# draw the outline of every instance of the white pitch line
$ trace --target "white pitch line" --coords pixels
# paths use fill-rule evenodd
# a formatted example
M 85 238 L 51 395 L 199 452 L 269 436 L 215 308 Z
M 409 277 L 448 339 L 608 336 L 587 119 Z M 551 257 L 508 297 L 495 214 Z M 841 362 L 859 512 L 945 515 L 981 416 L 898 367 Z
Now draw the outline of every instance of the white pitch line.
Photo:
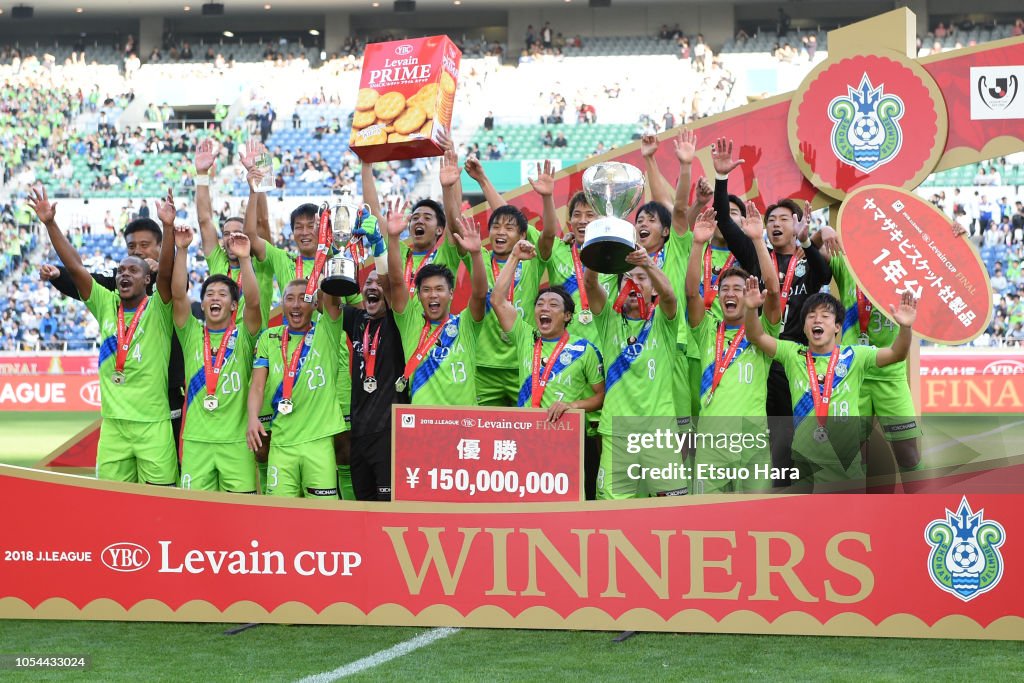
M 299 683 L 328 683 L 370 669 L 407 654 L 420 648 L 459 632 L 459 628 L 444 627 L 433 629 L 385 650 L 347 664 L 332 671 L 316 674 L 300 680 Z
M 930 447 L 924 451 L 924 455 L 930 455 L 966 443 L 985 438 L 1002 432 L 1024 424 L 1024 421 L 1016 421 L 1009 424 L 979 433 L 960 438 Z

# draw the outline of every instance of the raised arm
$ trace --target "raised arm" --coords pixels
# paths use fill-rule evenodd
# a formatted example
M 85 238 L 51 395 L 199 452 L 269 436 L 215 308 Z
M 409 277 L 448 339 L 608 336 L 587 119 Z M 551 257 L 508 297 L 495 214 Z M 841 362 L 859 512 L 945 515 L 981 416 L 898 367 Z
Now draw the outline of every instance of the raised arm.
M 876 366 L 883 367 L 905 360 L 908 356 L 913 338 L 912 329 L 913 325 L 916 320 L 917 306 L 917 301 L 908 290 L 902 294 L 899 306 L 889 305 L 890 316 L 899 326 L 899 331 L 891 347 L 877 349 Z
M 805 202 L 802 218 L 796 221 L 795 228 L 796 238 L 804 252 L 807 263 L 808 280 L 807 285 L 809 293 L 817 292 L 831 281 L 832 273 L 827 261 L 819 249 L 809 237 L 809 228 L 811 208 L 809 202 Z
M 251 248 L 249 239 L 244 233 L 234 232 L 228 235 L 228 245 L 229 255 L 234 256 L 239 262 L 241 287 L 245 295 L 245 305 L 243 311 L 243 321 L 250 334 L 254 336 L 258 334 L 262 326 L 261 301 L 261 294 L 251 258 Z
M 703 257 L 706 246 L 713 236 L 716 226 L 714 209 L 708 209 L 701 213 L 694 226 L 693 233 L 693 243 L 687 265 L 685 280 L 685 293 L 688 323 L 692 329 L 699 326 L 706 312 L 703 296 L 700 291 L 700 284 L 703 277 Z
M 218 245 L 217 227 L 213 218 L 211 193 L 209 184 L 211 177 L 216 174 L 215 165 L 215 148 L 213 139 L 208 137 L 200 141 L 197 145 L 194 160 L 196 175 L 196 207 L 201 239 L 202 248 L 205 256 L 209 257 L 216 249 Z
M 171 302 L 171 282 L 174 265 L 175 245 L 174 220 L 176 213 L 174 198 L 170 188 L 164 199 L 157 202 L 157 212 L 163 225 L 163 235 L 156 276 L 156 290 L 164 304 Z
M 543 229 L 537 241 L 537 249 L 542 261 L 550 260 L 554 241 L 556 238 L 559 225 L 553 198 L 554 184 L 554 168 L 550 160 L 544 160 L 543 165 L 537 164 L 537 179 L 528 179 L 533 189 L 542 198 L 543 212 L 542 210 Z
M 461 172 L 456 152 L 452 149 L 448 149 L 440 159 L 439 178 L 442 189 L 442 200 L 448 231 L 453 233 L 458 231 L 458 220 L 461 215 L 462 193 L 460 178 Z
M 379 225 L 384 225 L 385 221 L 382 210 L 372 168 L 372 164 L 365 162 L 361 164 L 361 173 L 363 202 L 370 208 L 371 215 L 376 217 Z
M 388 283 L 390 306 L 397 313 L 403 313 L 409 300 L 409 293 L 405 282 L 403 266 L 401 259 L 401 248 L 400 237 L 406 226 L 405 214 L 409 204 L 402 205 L 397 198 L 388 205 L 387 226 L 387 236 L 388 244 L 387 253 L 388 271 L 394 275 L 389 276 Z
M 757 276 L 750 276 L 745 284 L 744 299 L 746 307 L 745 322 L 745 332 L 747 339 L 770 358 L 774 358 L 777 352 L 777 340 L 766 332 L 761 324 L 758 309 L 765 301 L 765 293 L 760 289 Z
M 247 179 L 250 191 L 246 206 L 245 219 L 243 225 L 243 231 L 249 238 L 253 255 L 261 262 L 266 259 L 267 248 L 267 241 L 260 235 L 259 226 L 259 195 L 266 195 L 255 190 L 262 178 L 261 172 L 255 168 L 247 172 Z
M 480 160 L 474 155 L 469 155 L 466 160 L 465 165 L 466 173 L 474 180 L 478 183 L 487 202 L 489 207 L 492 211 L 498 207 L 506 205 L 507 203 L 491 182 L 487 176 Z
M 644 135 L 641 139 L 641 152 L 644 162 L 647 182 L 652 200 L 657 202 L 672 210 L 673 206 L 674 192 L 672 187 L 662 173 L 655 158 L 658 147 L 658 141 L 656 135 Z
M 680 130 L 673 142 L 676 157 L 679 162 L 680 168 L 672 209 L 672 217 L 673 229 L 682 237 L 691 226 L 689 212 L 689 200 L 692 162 L 696 152 L 696 133 L 686 128 Z
M 75 287 L 83 300 L 89 299 L 92 291 L 93 281 L 92 277 L 84 265 L 79 254 L 74 248 L 55 221 L 55 215 L 57 203 L 50 204 L 45 187 L 39 185 L 30 191 L 28 202 L 31 207 L 45 227 L 50 241 L 59 258 L 63 263 Z
M 765 299 L 763 307 L 764 314 L 774 325 L 780 321 L 782 315 L 780 294 L 781 290 L 778 277 L 774 275 L 774 267 L 763 236 L 763 219 L 754 202 L 748 201 L 746 205 L 747 214 L 741 224 L 742 229 L 755 248 L 760 272 L 765 286 Z
M 535 248 L 529 241 L 524 239 L 517 243 L 498 276 L 491 292 L 490 299 L 491 306 L 504 332 L 511 332 L 518 314 L 512 303 L 508 299 L 509 290 L 514 279 L 514 275 L 520 261 L 535 258 Z
M 658 305 L 668 319 L 675 319 L 677 312 L 677 297 L 667 275 L 658 267 L 645 249 L 638 247 L 638 249 L 628 255 L 626 259 L 629 264 L 643 268 L 651 280 L 654 289 L 658 295 Z
M 452 235 L 458 246 L 471 257 L 471 291 L 469 301 L 467 306 L 474 320 L 480 322 L 484 319 L 488 286 L 484 261 L 482 257 L 482 247 L 479 229 L 472 218 L 464 217 L 459 217 L 459 232 Z
M 587 268 L 584 272 L 584 286 L 588 298 L 590 309 L 594 315 L 600 315 L 607 304 L 608 294 L 600 284 L 598 273 L 592 269 Z
M 175 249 L 171 286 L 173 310 L 173 320 L 176 327 L 180 328 L 185 326 L 191 316 L 191 303 L 188 292 L 188 248 L 194 237 L 192 229 L 186 226 L 181 226 L 174 229 L 173 238 Z
M 714 207 L 717 213 L 718 227 L 730 250 L 736 257 L 742 267 L 752 274 L 757 274 L 757 257 L 753 246 L 740 228 L 731 217 L 729 212 L 728 181 L 729 173 L 743 163 L 744 159 L 732 159 L 733 141 L 720 138 L 712 145 L 712 159 L 716 174 L 716 180 L 714 188 Z
M 702 176 L 697 181 L 695 187 L 695 201 L 688 208 L 686 214 L 686 223 L 692 228 L 701 212 L 708 207 L 714 197 L 714 189 L 708 182 L 706 178 Z

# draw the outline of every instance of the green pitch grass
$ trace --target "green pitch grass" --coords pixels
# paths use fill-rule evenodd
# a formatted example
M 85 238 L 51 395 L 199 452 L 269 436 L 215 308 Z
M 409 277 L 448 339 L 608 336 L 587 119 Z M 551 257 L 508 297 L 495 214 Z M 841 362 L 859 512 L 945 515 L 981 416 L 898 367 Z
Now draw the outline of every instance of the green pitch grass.
M 31 466 L 60 446 L 99 417 L 98 412 L 0 412 L 0 463 L 21 466 Z

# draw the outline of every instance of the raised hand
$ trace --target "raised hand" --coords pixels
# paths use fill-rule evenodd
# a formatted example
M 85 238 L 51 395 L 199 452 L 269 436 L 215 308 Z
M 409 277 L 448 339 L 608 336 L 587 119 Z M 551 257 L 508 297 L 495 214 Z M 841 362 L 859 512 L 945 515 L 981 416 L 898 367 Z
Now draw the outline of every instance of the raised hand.
M 906 291 L 902 293 L 900 302 L 898 307 L 890 304 L 889 309 L 891 318 L 902 327 L 912 328 L 916 320 L 917 308 L 917 299 L 914 298 L 910 291 Z
M 673 144 L 676 156 L 681 164 L 691 164 L 695 157 L 696 151 L 697 136 L 695 132 L 684 127 L 673 140 Z
M 705 206 L 713 199 L 714 193 L 714 189 L 703 175 L 697 182 L 696 186 L 695 201 L 695 206 Z
M 31 189 L 28 199 L 29 206 L 33 209 L 40 221 L 46 224 L 55 220 L 55 215 L 57 203 L 50 203 L 45 187 L 39 185 Z
M 251 245 L 249 237 L 243 232 L 237 231 L 228 234 L 227 239 L 229 254 L 236 259 L 241 260 L 249 257 L 251 252 Z
M 455 148 L 453 140 L 451 138 L 442 127 L 438 127 L 436 137 L 437 144 L 445 151 L 454 151 Z
M 239 159 L 246 171 L 252 171 L 259 156 L 266 151 L 263 144 L 254 139 L 249 139 L 246 144 L 239 153 Z
M 156 200 L 157 212 L 158 217 L 164 225 L 173 225 L 176 215 L 176 210 L 172 190 L 168 188 L 168 193 L 164 199 Z
M 747 280 L 744 289 L 744 302 L 748 310 L 755 310 L 761 306 L 764 302 L 766 297 L 766 290 L 761 290 L 757 276 L 750 276 Z
M 453 231 L 451 235 L 462 250 L 468 253 L 479 253 L 482 248 L 482 243 L 479 229 L 473 219 L 461 215 L 458 219 L 458 223 L 460 227 L 461 234 L 458 234 Z
M 543 197 L 548 197 L 553 195 L 554 187 L 554 167 L 550 160 L 545 160 L 543 164 L 537 163 L 537 179 L 528 179 L 534 191 L 539 195 Z
M 745 162 L 745 159 L 733 159 L 733 141 L 725 138 L 719 138 L 712 146 L 712 158 L 714 169 L 718 175 L 727 175 L 733 170 Z
M 802 218 L 798 218 L 794 215 L 795 222 L 794 226 L 795 236 L 799 243 L 805 242 L 809 237 L 809 228 L 810 222 L 811 206 L 809 202 L 804 201 L 803 214 Z
M 646 158 L 653 157 L 657 151 L 659 143 L 656 136 L 652 134 L 646 134 L 641 137 L 641 143 L 640 148 L 642 156 Z
M 209 174 L 215 163 L 215 145 L 212 138 L 205 138 L 198 143 L 196 150 L 194 161 L 195 168 L 197 175 L 205 175 Z
M 41 264 L 39 268 L 39 276 L 41 281 L 48 282 L 57 278 L 60 274 L 59 268 L 51 264 Z
M 834 255 L 843 254 L 844 252 L 837 233 L 831 226 L 825 225 L 818 230 L 822 236 L 822 246 L 830 254 Z
M 717 215 L 716 211 L 712 208 L 708 208 L 699 214 L 693 227 L 693 240 L 695 244 L 702 245 L 710 242 L 717 227 L 716 219 Z
M 264 177 L 263 171 L 255 167 L 253 167 L 247 170 L 246 180 L 252 190 L 255 192 L 257 187 L 260 185 Z
M 442 187 L 453 187 L 459 181 L 461 174 L 461 170 L 458 160 L 458 156 L 454 150 L 446 150 L 440 161 L 439 178 Z
M 532 260 L 536 255 L 536 249 L 532 243 L 524 239 L 517 242 L 513 248 L 512 255 L 521 261 Z
M 626 256 L 626 262 L 633 266 L 638 266 L 647 269 L 656 267 L 653 260 L 648 252 L 643 247 L 638 247 L 638 248 Z
M 398 198 L 394 198 L 387 203 L 385 207 L 388 234 L 395 237 L 400 237 L 407 227 L 407 221 L 406 216 L 411 204 L 407 201 L 403 202 Z
M 745 235 L 753 241 L 762 240 L 763 238 L 764 224 L 763 219 L 756 205 L 753 201 L 746 202 L 746 215 L 741 221 L 740 226 Z
M 191 227 L 180 225 L 174 227 L 174 240 L 175 246 L 179 249 L 187 249 L 191 244 L 194 238 L 194 233 Z
M 467 158 L 464 165 L 464 169 L 471 178 L 479 183 L 482 181 L 485 176 L 484 170 L 478 158 L 471 153 Z

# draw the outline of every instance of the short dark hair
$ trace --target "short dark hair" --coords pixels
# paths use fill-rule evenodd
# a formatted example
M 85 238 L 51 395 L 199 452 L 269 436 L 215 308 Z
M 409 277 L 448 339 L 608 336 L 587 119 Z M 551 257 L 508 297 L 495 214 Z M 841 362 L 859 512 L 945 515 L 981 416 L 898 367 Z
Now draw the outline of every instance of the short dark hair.
M 222 234 L 225 225 L 230 222 L 237 222 L 243 225 L 244 230 L 244 218 L 239 216 L 231 216 L 221 221 L 221 228 Z
M 488 229 L 492 226 L 501 218 L 505 216 L 511 216 L 515 221 L 520 235 L 526 233 L 528 224 L 526 217 L 518 208 L 510 205 L 505 205 L 497 208 L 491 213 L 488 222 Z
M 726 278 L 731 277 L 740 277 L 745 283 L 750 275 L 747 271 L 740 267 L 736 266 L 732 266 L 725 269 L 718 275 L 717 281 L 720 287 Z
M 742 216 L 746 217 L 747 213 L 745 204 L 742 199 L 738 196 L 733 194 L 728 194 L 728 201 L 733 204 L 737 206 Z
M 570 199 L 568 205 L 568 214 L 570 217 L 575 210 L 578 204 L 582 203 L 590 206 L 590 203 L 583 191 L 577 191 Z
M 202 285 L 200 300 L 204 299 L 209 286 L 215 284 L 220 283 L 224 284 L 228 287 L 231 298 L 236 304 L 240 298 L 239 287 L 227 274 L 214 274 L 206 278 Z
M 420 268 L 415 277 L 414 284 L 418 291 L 423 281 L 432 277 L 443 277 L 447 282 L 450 289 L 454 289 L 455 285 L 455 276 L 447 266 L 432 263 L 427 264 Z
M 439 203 L 434 200 L 428 198 L 417 201 L 412 207 L 410 213 L 415 213 L 415 211 L 424 206 L 430 208 L 435 214 L 438 225 L 442 227 L 446 227 L 446 216 L 443 208 Z
M 144 231 L 148 231 L 154 234 L 157 244 L 161 244 L 163 235 L 161 228 L 155 221 L 149 218 L 137 218 L 126 225 L 123 235 L 125 240 L 127 241 L 128 236 L 134 233 Z
M 293 210 L 290 215 L 290 227 L 294 230 L 296 220 L 302 217 L 310 217 L 315 220 L 318 214 L 318 208 L 315 204 L 309 203 L 303 203 Z
M 574 314 L 575 310 L 575 305 L 572 296 L 561 286 L 551 286 L 543 288 L 539 291 L 535 300 L 535 305 L 542 295 L 549 293 L 553 293 L 557 295 L 562 299 L 564 311 L 570 314 Z
M 845 316 L 845 308 L 839 300 L 828 293 L 822 292 L 818 292 L 811 295 L 805 300 L 800 313 L 801 329 L 805 325 L 807 316 L 815 309 L 819 307 L 825 307 L 831 310 L 834 314 L 837 321 L 842 323 Z
M 642 213 L 646 213 L 657 219 L 664 228 L 671 228 L 672 222 L 672 215 L 668 208 L 656 201 L 649 201 L 638 208 L 635 215 L 634 223 Z
M 766 222 L 768 217 L 775 209 L 782 208 L 790 210 L 797 218 L 797 220 L 803 220 L 803 210 L 798 203 L 791 199 L 786 198 L 779 200 L 775 203 L 767 207 L 764 216 Z
M 304 291 L 308 284 L 308 279 L 304 278 L 296 278 L 288 282 L 282 289 L 282 299 L 285 292 L 291 287 L 296 286 L 303 288 Z M 316 294 L 316 290 L 314 290 L 314 295 Z

